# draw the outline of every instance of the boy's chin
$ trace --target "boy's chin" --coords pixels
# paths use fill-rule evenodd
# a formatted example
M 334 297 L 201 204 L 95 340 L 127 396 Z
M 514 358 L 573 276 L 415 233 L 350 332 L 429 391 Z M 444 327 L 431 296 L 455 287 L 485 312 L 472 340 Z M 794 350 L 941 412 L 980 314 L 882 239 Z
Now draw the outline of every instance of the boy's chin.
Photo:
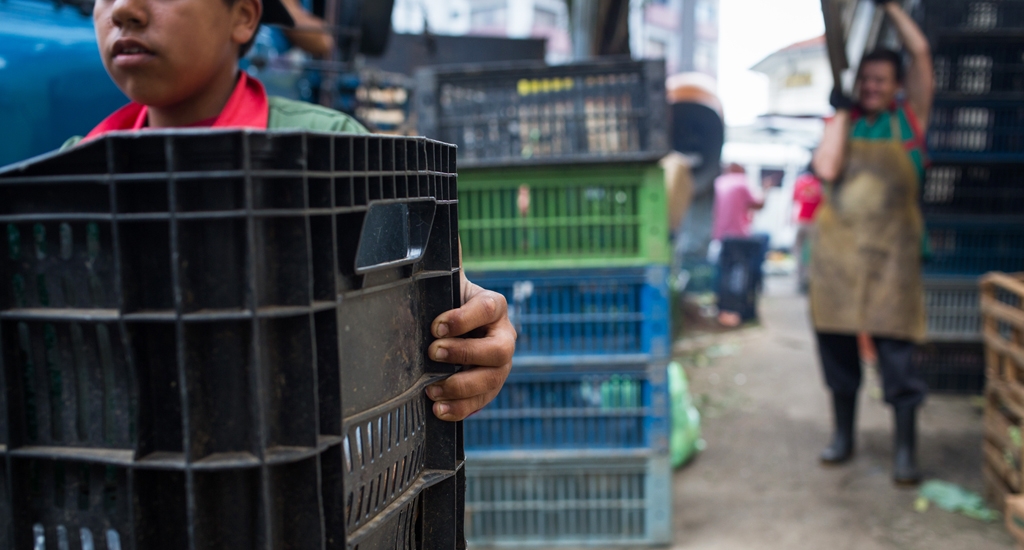
M 153 83 L 146 83 L 134 81 L 127 81 L 125 82 L 115 82 L 119 88 L 132 102 L 151 107 L 162 107 L 176 103 L 173 98 L 176 94 L 162 86 L 157 85 Z
M 122 90 L 125 94 L 132 102 L 152 108 L 164 108 L 175 104 L 175 102 L 158 95 L 140 94 L 132 93 Z

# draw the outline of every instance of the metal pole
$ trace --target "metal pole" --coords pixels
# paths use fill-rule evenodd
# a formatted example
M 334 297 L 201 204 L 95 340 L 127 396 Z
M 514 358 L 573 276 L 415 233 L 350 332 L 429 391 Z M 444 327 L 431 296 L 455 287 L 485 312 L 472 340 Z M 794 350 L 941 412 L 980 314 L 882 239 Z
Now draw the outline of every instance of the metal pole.
M 594 34 L 597 18 L 598 0 L 572 0 L 572 12 L 571 16 L 573 48 L 573 56 L 575 60 L 584 60 L 592 57 Z

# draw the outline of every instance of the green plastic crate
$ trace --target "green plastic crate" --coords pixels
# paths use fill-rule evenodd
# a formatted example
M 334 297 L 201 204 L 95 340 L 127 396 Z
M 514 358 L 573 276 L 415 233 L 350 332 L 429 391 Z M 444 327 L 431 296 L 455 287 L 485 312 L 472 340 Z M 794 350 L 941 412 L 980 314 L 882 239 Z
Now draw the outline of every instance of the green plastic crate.
M 464 268 L 468 270 L 543 269 L 636 266 L 668 263 L 670 256 L 663 170 L 656 163 L 637 164 L 583 165 L 568 167 L 524 167 L 478 170 L 461 170 L 459 178 L 459 219 Z

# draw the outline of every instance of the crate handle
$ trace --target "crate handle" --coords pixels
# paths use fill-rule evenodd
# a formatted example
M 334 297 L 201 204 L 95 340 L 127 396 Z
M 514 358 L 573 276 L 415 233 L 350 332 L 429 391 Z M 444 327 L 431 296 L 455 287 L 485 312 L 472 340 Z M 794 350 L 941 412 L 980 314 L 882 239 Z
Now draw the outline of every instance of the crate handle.
M 436 208 L 436 200 L 418 200 L 416 201 L 398 201 L 376 202 L 370 204 L 364 220 L 356 255 L 356 274 L 362 274 L 382 269 L 400 266 L 417 262 L 424 254 L 428 241 Z

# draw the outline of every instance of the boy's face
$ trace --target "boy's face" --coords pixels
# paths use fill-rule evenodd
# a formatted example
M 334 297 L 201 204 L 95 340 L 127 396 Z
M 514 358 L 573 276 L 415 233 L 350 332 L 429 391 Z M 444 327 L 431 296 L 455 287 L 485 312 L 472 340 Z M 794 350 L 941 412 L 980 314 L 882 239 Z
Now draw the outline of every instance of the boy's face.
M 184 103 L 198 96 L 213 82 L 235 73 L 240 46 L 248 41 L 259 25 L 261 6 L 259 0 L 239 0 L 230 6 L 223 0 L 95 0 L 94 21 L 100 53 L 105 67 L 118 87 L 132 100 L 147 106 L 164 108 Z

